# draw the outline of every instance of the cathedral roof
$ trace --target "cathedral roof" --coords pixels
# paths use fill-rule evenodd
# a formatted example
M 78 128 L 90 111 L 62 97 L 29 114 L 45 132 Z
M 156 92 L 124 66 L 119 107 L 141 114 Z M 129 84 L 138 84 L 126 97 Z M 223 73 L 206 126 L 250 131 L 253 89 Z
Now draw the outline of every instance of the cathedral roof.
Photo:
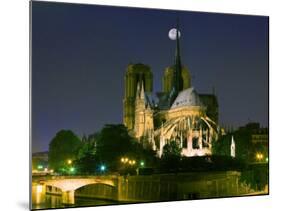
M 151 109 L 152 108 L 155 106 L 155 96 L 151 93 L 145 92 L 145 99 L 146 105 L 149 105 Z
M 173 103 L 171 107 L 172 108 L 174 108 L 186 106 L 201 106 L 203 105 L 201 101 L 199 96 L 193 87 L 186 89 L 180 92 Z

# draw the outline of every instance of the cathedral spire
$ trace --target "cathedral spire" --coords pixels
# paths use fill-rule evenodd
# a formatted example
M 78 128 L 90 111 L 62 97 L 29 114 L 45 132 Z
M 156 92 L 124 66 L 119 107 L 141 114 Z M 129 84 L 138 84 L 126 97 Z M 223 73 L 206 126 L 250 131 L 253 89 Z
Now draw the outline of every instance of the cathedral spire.
M 144 87 L 143 81 L 142 79 L 141 85 L 140 98 L 140 99 L 144 99 L 145 98 Z
M 183 89 L 183 83 L 181 73 L 182 69 L 180 53 L 180 44 L 179 40 L 180 36 L 179 25 L 179 19 L 177 18 L 176 35 L 176 49 L 175 53 L 174 70 L 174 88 L 176 93 L 177 93 Z
M 183 86 L 182 69 L 180 53 L 180 45 L 179 40 L 180 36 L 179 25 L 179 21 L 177 18 L 177 24 L 176 29 L 171 29 L 174 30 L 175 30 L 176 36 L 176 47 L 174 63 L 173 70 L 173 77 L 172 88 L 169 95 L 169 100 L 170 106 L 171 106 L 178 95 L 179 92 L 183 90 Z
M 140 94 L 140 82 L 137 82 L 137 89 L 136 94 L 136 98 L 139 98 Z
M 230 149 L 231 147 L 231 157 L 235 158 L 235 143 L 233 135 L 232 134 L 231 144 Z

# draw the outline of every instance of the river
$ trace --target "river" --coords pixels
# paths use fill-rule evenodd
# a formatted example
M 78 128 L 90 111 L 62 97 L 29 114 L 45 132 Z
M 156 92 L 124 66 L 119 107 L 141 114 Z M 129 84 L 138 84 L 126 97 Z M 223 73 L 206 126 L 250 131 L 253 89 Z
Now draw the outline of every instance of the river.
M 75 197 L 75 204 L 71 205 L 67 205 L 62 203 L 62 196 L 60 195 L 48 194 L 44 194 L 44 195 L 39 193 L 33 192 L 32 195 L 32 209 L 38 209 L 57 208 L 76 207 L 90 206 L 105 205 L 117 204 L 117 202 L 112 201 L 108 200 L 104 200 L 88 198 Z

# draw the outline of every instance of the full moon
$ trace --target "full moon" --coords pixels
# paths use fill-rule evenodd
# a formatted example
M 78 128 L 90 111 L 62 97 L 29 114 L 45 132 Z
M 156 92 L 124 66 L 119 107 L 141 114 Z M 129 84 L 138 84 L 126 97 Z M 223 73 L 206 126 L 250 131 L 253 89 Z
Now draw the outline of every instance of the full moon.
M 177 29 L 175 28 L 173 28 L 169 31 L 168 36 L 171 40 L 176 40 L 177 33 Z M 181 36 L 180 32 L 181 31 L 178 31 L 178 35 L 180 39 L 180 34 Z

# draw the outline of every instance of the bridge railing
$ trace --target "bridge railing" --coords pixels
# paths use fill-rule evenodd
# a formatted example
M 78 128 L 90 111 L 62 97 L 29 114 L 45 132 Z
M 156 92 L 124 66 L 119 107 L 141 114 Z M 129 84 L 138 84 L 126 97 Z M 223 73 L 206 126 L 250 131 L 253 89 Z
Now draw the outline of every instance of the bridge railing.
M 54 180 L 71 179 L 104 179 L 114 179 L 118 178 L 118 175 L 61 175 L 57 176 L 53 175 L 46 175 L 44 176 L 32 176 L 32 181 L 34 182 L 38 182 L 46 180 Z

